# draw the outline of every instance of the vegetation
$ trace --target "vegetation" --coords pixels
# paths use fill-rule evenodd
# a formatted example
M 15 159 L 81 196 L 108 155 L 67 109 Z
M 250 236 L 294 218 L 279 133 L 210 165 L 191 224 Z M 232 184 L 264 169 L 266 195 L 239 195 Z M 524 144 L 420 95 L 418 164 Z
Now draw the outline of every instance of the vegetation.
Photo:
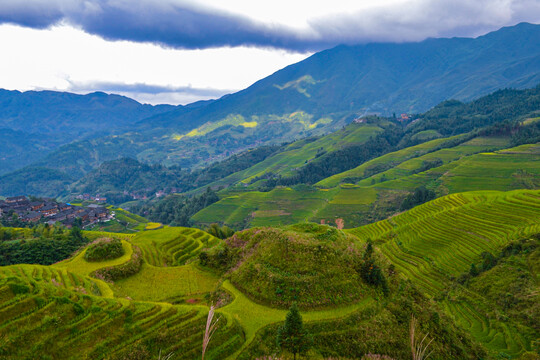
M 226 226 L 224 226 L 220 227 L 219 224 L 213 223 L 208 227 L 204 230 L 208 233 L 217 238 L 221 239 L 225 239 L 232 236 L 235 232 L 233 230 Z
M 89 242 L 89 239 L 83 235 L 79 228 L 75 227 L 69 231 L 59 227 L 51 228 L 45 224 L 33 230 L 27 229 L 0 228 L 0 236 L 5 241 L 0 241 L 0 266 L 16 264 L 36 264 L 49 265 L 65 259 L 69 257 L 80 248 Z
M 0 330 L 14 337 L 0 348 L 3 353 L 20 358 L 38 350 L 45 356 L 64 359 L 74 352 L 79 356 L 121 358 L 153 357 L 174 352 L 181 360 L 200 356 L 208 311 L 206 305 L 210 300 L 218 305 L 219 324 L 205 353 L 205 359 L 239 358 L 259 358 L 280 352 L 276 338 L 282 326 L 281 336 L 286 337 L 286 327 L 282 322 L 293 302 L 302 308 L 303 327 L 313 340 L 311 349 L 305 353 L 308 358 L 359 358 L 375 353 L 395 358 L 411 358 L 410 321 L 412 314 L 417 320 L 416 333 L 428 334 L 433 358 L 496 359 L 506 355 L 516 357 L 534 350 L 534 339 L 538 333 L 536 276 L 539 250 L 538 191 L 520 190 L 506 193 L 479 192 L 451 195 L 423 204 L 390 219 L 345 232 L 326 225 L 306 224 L 289 226 L 283 229 L 259 228 L 239 232 L 223 241 L 197 229 L 165 227 L 133 235 L 121 234 L 124 253 L 121 257 L 100 262 L 87 262 L 84 250 L 73 258 L 51 266 L 17 265 L 0 268 L 0 313 L 5 321 Z M 459 277 L 468 271 L 474 263 L 480 272 L 464 282 Z M 93 238 L 104 237 L 103 233 L 84 232 Z M 29 340 L 33 346 L 20 346 Z
M 427 189 L 423 186 L 422 186 L 415 189 L 414 193 L 411 194 L 406 197 L 401 204 L 400 209 L 403 210 L 407 210 L 436 198 L 436 193 L 432 190 Z
M 45 225 L 0 228 L 0 358 L 14 359 L 40 357 L 44 359 L 82 358 L 133 359 L 164 358 L 244 359 L 284 357 L 363 359 L 476 359 L 490 360 L 539 358 L 540 189 L 540 87 L 526 90 L 501 90 L 468 103 L 447 100 L 426 113 L 400 119 L 357 115 L 368 112 L 421 108 L 441 97 L 439 85 L 402 75 L 419 86 L 416 95 L 387 82 L 364 88 L 364 81 L 380 77 L 380 69 L 408 70 L 415 57 L 441 51 L 426 41 L 395 59 L 396 64 L 352 61 L 353 72 L 320 64 L 340 64 L 346 59 L 364 59 L 367 47 L 338 47 L 279 72 L 243 92 L 213 101 L 187 106 L 131 126 L 129 133 L 70 143 L 31 167 L 1 177 L 1 191 L 53 191 L 79 178 L 66 196 L 80 192 L 99 192 L 118 203 L 162 191 L 170 196 L 124 204 L 139 215 L 111 205 L 117 219 L 84 231 Z M 447 68 L 449 74 L 437 82 L 463 84 L 462 74 L 478 82 L 457 94 L 463 99 L 474 98 L 487 82 L 499 81 L 493 69 L 505 69 L 505 79 L 516 75 L 501 57 L 513 53 L 512 69 L 529 69 L 530 48 L 509 48 L 509 39 L 531 27 L 526 24 L 468 42 L 453 38 L 444 44 L 445 55 L 468 50 L 466 69 L 457 60 L 434 66 Z M 1 219 L 13 226 L 28 225 L 11 212 Z M 378 93 L 388 85 L 395 91 L 382 102 Z M 371 60 L 378 60 L 378 49 L 370 47 Z M 420 77 L 434 71 L 429 64 Z M 419 100 L 418 91 L 431 91 Z M 194 223 L 206 230 L 188 228 Z M 485 50 L 497 48 L 502 55 Z
M 293 303 L 304 309 L 319 308 L 357 302 L 365 298 L 370 292 L 362 281 L 359 273 L 355 270 L 360 251 L 349 236 L 332 227 L 313 224 L 304 224 L 289 227 L 283 230 L 271 228 L 255 228 L 237 233 L 225 241 L 224 247 L 216 247 L 203 257 L 199 257 L 202 264 L 223 271 L 231 269 L 230 278 L 234 286 L 256 301 L 276 307 L 287 308 Z
M 139 272 L 141 268 L 142 264 L 142 257 L 141 250 L 137 247 L 133 245 L 133 251 L 130 260 L 124 263 L 114 266 L 101 268 L 92 273 L 93 277 L 110 282 L 112 282 L 127 278 Z M 88 248 L 85 254 L 85 260 L 86 258 L 86 253 L 92 248 Z
M 183 265 L 188 261 L 197 257 L 202 250 L 214 247 L 220 243 L 220 240 L 201 230 L 189 228 L 166 227 L 156 230 L 142 232 L 133 238 L 132 243 L 137 246 L 140 247 L 144 258 L 147 263 L 154 266 L 172 266 Z
M 191 216 L 219 200 L 217 195 L 209 186 L 206 191 L 202 194 L 189 197 L 178 195 L 171 195 L 161 200 L 141 206 L 132 206 L 130 210 L 140 214 L 154 221 L 175 226 L 190 226 L 191 222 Z
M 84 255 L 84 259 L 88 261 L 101 261 L 118 258 L 125 254 L 120 239 L 104 238 L 100 238 L 93 242 L 86 250 Z
M 201 169 L 190 170 L 175 166 L 166 167 L 158 164 L 151 165 L 140 162 L 132 158 L 123 158 L 104 162 L 96 169 L 90 172 L 69 187 L 67 197 L 85 193 L 96 194 L 107 197 L 109 203 L 120 204 L 132 200 L 134 196 L 139 197 L 154 197 L 157 192 L 162 191 L 166 193 L 172 193 L 185 192 L 205 186 L 229 175 L 243 170 L 248 167 L 263 160 L 281 149 L 281 146 L 264 146 L 233 155 L 225 160 L 210 165 Z
M 297 307 L 296 303 L 293 303 L 287 314 L 284 324 L 278 328 L 276 340 L 278 347 L 292 353 L 295 360 L 297 354 L 304 354 L 311 346 L 312 340 L 306 331 L 303 326 L 302 318 Z

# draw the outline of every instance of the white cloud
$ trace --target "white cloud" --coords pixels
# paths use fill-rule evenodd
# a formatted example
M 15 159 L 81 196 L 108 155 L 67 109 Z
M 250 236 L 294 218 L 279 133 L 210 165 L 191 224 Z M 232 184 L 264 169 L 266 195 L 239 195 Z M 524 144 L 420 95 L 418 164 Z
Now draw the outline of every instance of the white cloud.
M 196 89 L 215 89 L 217 94 L 241 89 L 289 64 L 302 60 L 310 54 L 295 54 L 281 50 L 240 47 L 199 50 L 178 50 L 166 48 L 151 44 L 143 44 L 124 41 L 110 42 L 65 25 L 43 30 L 30 29 L 12 25 L 0 25 L 0 47 L 4 56 L 0 57 L 0 88 L 26 90 L 39 89 L 50 89 L 62 91 L 85 91 L 100 90 L 99 86 L 92 89 L 92 84 L 106 83 L 131 84 L 143 84 L 173 88 L 186 87 L 185 91 L 175 93 L 163 92 L 161 97 L 155 93 L 134 93 L 119 91 L 127 95 L 134 95 L 136 99 L 156 103 L 174 100 L 178 104 L 211 97 L 200 93 L 190 94 L 189 87 Z
M 3 55 L 0 59 L 0 87 L 12 89 L 100 90 L 99 84 L 145 85 L 184 90 L 155 92 L 118 89 L 119 93 L 130 95 L 141 101 L 183 103 L 220 95 L 228 91 L 241 89 L 289 64 L 302 60 L 310 54 L 293 52 L 319 49 L 343 43 L 351 44 L 378 41 L 416 41 L 431 37 L 475 36 L 523 21 L 540 23 L 540 2 L 536 0 L 337 0 L 328 1 L 314 0 L 139 0 L 2 0 L 0 10 L 0 45 Z M 196 89 L 208 89 L 204 94 Z

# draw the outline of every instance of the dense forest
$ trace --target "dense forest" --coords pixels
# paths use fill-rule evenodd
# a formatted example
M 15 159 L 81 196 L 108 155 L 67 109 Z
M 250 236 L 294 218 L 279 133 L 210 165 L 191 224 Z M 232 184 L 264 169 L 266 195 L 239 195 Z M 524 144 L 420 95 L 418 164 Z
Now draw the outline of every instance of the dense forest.
M 80 248 L 88 243 L 89 239 L 83 236 L 82 232 L 78 227 L 74 227 L 70 230 L 57 226 L 51 227 L 46 224 L 42 224 L 31 229 L 0 228 L 0 266 L 19 264 L 34 264 L 49 265 L 65 259 L 69 257 Z
M 190 197 L 179 195 L 170 195 L 163 199 L 146 203 L 142 205 L 135 205 L 130 208 L 131 211 L 154 221 L 175 226 L 192 226 L 191 216 L 206 207 L 218 201 L 219 197 L 209 186 L 205 192 Z
M 223 161 L 212 164 L 207 167 L 193 171 L 176 166 L 167 167 L 159 164 L 148 165 L 131 158 L 122 158 L 104 163 L 97 169 L 89 173 L 83 178 L 71 186 L 69 192 L 69 197 L 80 194 L 99 194 L 106 197 L 109 203 L 118 204 L 132 200 L 134 196 L 139 197 L 153 197 L 158 190 L 167 193 L 178 193 L 185 192 L 202 187 L 212 182 L 223 178 L 233 173 L 240 171 L 261 161 L 283 148 L 279 145 L 261 147 L 236 154 Z

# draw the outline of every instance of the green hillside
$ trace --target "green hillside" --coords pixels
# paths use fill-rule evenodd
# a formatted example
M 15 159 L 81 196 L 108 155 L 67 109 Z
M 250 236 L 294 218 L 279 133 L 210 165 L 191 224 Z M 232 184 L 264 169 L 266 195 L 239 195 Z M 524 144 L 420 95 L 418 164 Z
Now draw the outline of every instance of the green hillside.
M 101 137 L 117 132 L 126 132 L 137 122 L 147 117 L 177 109 L 184 108 L 167 105 L 152 106 L 147 104 L 143 104 L 123 96 L 98 92 L 82 95 L 64 92 L 46 91 L 29 91 L 23 92 L 0 89 L 0 134 L 3 140 L 3 145 L 0 149 L 0 175 L 19 169 L 42 158 L 64 144 L 90 137 Z
M 340 129 L 357 117 L 367 114 L 390 116 L 403 113 L 412 114 L 423 112 L 443 101 L 448 101 L 434 112 L 434 116 L 442 115 L 436 129 L 419 123 L 409 138 L 416 143 L 437 137 L 455 135 L 518 115 L 535 102 L 525 102 L 519 107 L 501 103 L 502 110 L 491 114 L 492 106 L 486 101 L 463 107 L 459 101 L 470 101 L 498 89 L 507 88 L 525 89 L 535 86 L 540 82 L 536 57 L 540 51 L 537 41 L 540 25 L 522 23 L 476 38 L 431 39 L 416 43 L 339 46 L 315 54 L 305 60 L 287 67 L 241 91 L 204 104 L 174 108 L 169 107 L 139 108 L 135 102 L 113 96 L 108 101 L 114 105 L 110 111 L 116 115 L 147 113 L 149 117 L 111 134 L 107 132 L 98 137 L 65 143 L 53 152 L 39 150 L 39 144 L 32 144 L 33 134 L 26 134 L 30 154 L 17 164 L 20 147 L 10 142 L 0 153 L 12 163 L 11 172 L 1 178 L 0 194 L 17 195 L 23 188 L 18 184 L 38 172 L 50 175 L 52 170 L 62 182 L 74 182 L 107 161 L 129 156 L 142 162 L 193 169 L 223 160 L 234 154 L 263 145 L 277 144 L 307 137 L 324 135 Z M 35 182 L 30 188 L 36 196 L 62 189 L 50 178 Z M 103 130 L 111 117 L 99 116 L 97 122 L 86 116 L 80 125 L 97 124 Z M 462 110 L 477 110 L 484 107 L 478 116 L 470 118 Z M 357 166 L 360 162 L 321 177 L 314 182 Z M 18 107 L 30 119 L 41 119 L 33 113 L 41 114 L 30 107 L 30 114 Z M 62 114 L 63 107 L 57 108 L 46 102 L 48 110 L 56 110 L 53 114 Z M 104 94 L 97 93 L 86 97 L 107 98 Z M 12 109 L 4 103 L 3 112 L 10 114 Z M 18 124 L 17 116 L 3 121 Z M 30 163 L 26 162 L 37 153 L 41 155 Z M 76 104 L 77 95 L 66 94 Z M 73 117 L 72 109 L 68 107 L 67 113 Z M 54 141 L 44 146 L 59 145 Z M 73 134 L 72 140 L 80 139 Z M 508 90 L 507 95 L 516 92 Z
M 465 289 L 450 287 L 449 284 L 454 283 L 463 275 L 469 273 L 472 264 L 481 263 L 484 254 L 498 255 L 510 242 L 528 238 L 540 232 L 540 224 L 538 214 L 540 210 L 540 191 L 516 191 L 510 192 L 474 192 L 451 195 L 433 201 L 390 219 L 349 231 L 362 239 L 371 239 L 377 244 L 380 250 L 404 276 L 414 282 L 423 293 L 439 302 L 453 318 L 479 341 L 485 343 L 487 348 L 512 355 L 531 350 L 531 343 L 538 334 L 537 325 L 524 326 L 522 317 L 501 321 L 495 314 L 513 308 L 514 304 L 502 305 L 482 296 L 484 291 L 474 292 L 480 285 L 476 281 Z M 524 290 L 538 300 L 538 284 Z M 533 257 L 532 280 L 536 277 L 536 253 Z M 506 293 L 507 289 L 501 287 L 501 292 Z M 535 323 L 531 318 L 528 323 Z M 533 312 L 529 316 L 536 317 Z
M 352 124 L 342 129 L 319 138 L 309 138 L 293 142 L 276 154 L 242 171 L 237 172 L 221 180 L 211 183 L 210 186 L 232 185 L 237 183 L 248 184 L 255 182 L 259 179 L 264 179 L 276 174 L 284 176 L 289 176 L 293 174 L 293 170 L 302 166 L 316 158 L 333 151 L 355 144 L 361 144 L 390 125 L 389 121 L 379 120 L 372 123 L 358 124 Z
M 461 138 L 466 140 L 465 135 L 448 139 L 438 139 L 382 156 L 344 173 L 336 175 L 317 183 L 315 187 L 300 185 L 289 188 L 277 188 L 268 192 L 249 191 L 245 192 L 224 192 L 222 199 L 197 213 L 192 218 L 195 222 L 203 224 L 218 222 L 233 226 L 269 226 L 284 225 L 305 221 L 333 223 L 337 218 L 343 218 L 348 228 L 382 219 L 400 210 L 400 204 L 406 196 L 420 186 L 425 186 L 435 191 L 438 196 L 466 191 L 483 190 L 509 190 L 523 188 L 535 189 L 540 187 L 540 144 L 530 144 L 504 149 L 509 143 L 509 137 L 478 137 L 459 144 Z
M 207 353 L 207 359 L 249 359 L 277 353 L 275 339 L 277 327 L 287 314 L 284 308 L 292 301 L 301 302 L 305 324 L 314 339 L 308 358 L 358 358 L 367 353 L 376 353 L 402 360 L 410 356 L 408 326 L 412 313 L 420 320 L 422 330 L 432 340 L 433 358 L 486 359 L 517 359 L 521 355 L 533 351 L 538 334 L 538 261 L 540 254 L 540 190 L 517 190 L 509 192 L 483 191 L 447 195 L 386 220 L 343 232 L 327 225 L 305 224 L 291 226 L 285 229 L 257 228 L 238 233 L 222 242 L 199 230 L 186 228 L 165 228 L 141 232 L 137 235 L 121 235 L 124 254 L 116 259 L 87 262 L 84 249 L 72 258 L 50 266 L 18 265 L 0 267 L 0 355 L 7 359 L 31 357 L 66 359 L 86 357 L 96 359 L 154 358 L 172 352 L 175 359 L 193 359 L 199 356 L 209 302 L 218 303 L 220 321 Z M 379 269 L 379 278 L 369 277 L 373 268 Z

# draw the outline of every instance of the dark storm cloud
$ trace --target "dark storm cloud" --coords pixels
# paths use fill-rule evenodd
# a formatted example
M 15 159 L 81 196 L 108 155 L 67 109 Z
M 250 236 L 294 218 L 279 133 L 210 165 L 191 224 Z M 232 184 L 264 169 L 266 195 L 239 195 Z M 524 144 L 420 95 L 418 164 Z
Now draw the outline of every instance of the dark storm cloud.
M 269 24 L 255 21 L 246 16 L 200 6 L 193 2 L 166 0 L 142 0 L 138 1 L 114 0 L 79 1 L 75 0 L 3 0 L 0 6 L 0 23 L 13 23 L 29 27 L 42 28 L 61 23 L 67 23 L 107 39 L 154 43 L 173 48 L 194 49 L 240 45 L 278 48 L 296 51 L 309 51 L 318 50 L 342 43 L 362 43 L 374 41 L 415 41 L 428 37 L 451 36 L 472 36 L 524 21 L 540 23 L 540 3 L 536 0 L 414 0 L 404 3 L 344 14 L 311 19 L 309 28 L 300 31 L 283 25 Z

